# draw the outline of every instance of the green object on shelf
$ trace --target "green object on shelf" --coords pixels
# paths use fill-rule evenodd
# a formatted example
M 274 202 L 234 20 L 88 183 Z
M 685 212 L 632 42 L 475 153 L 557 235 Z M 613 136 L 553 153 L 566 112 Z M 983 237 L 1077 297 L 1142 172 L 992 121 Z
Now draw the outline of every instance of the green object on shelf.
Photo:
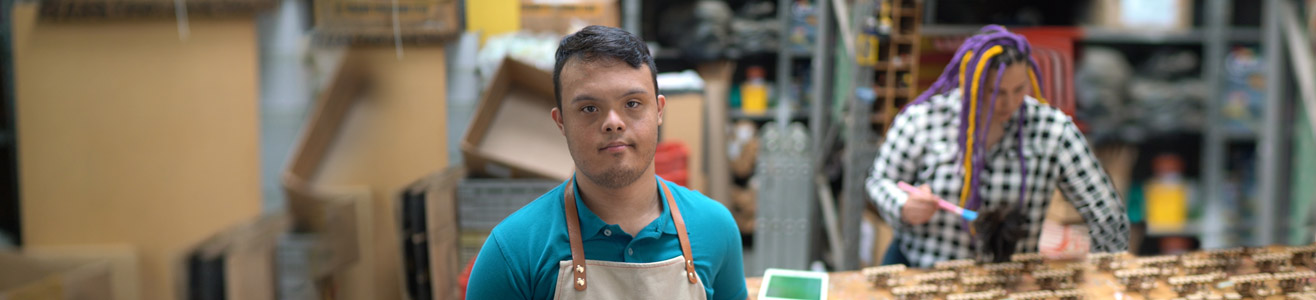
M 1313 199 L 1316 199 L 1316 186 L 1307 183 L 1316 182 L 1316 134 L 1308 124 L 1314 121 L 1311 116 L 1306 115 L 1303 105 L 1300 101 L 1295 109 L 1297 114 L 1293 129 L 1293 148 L 1291 184 L 1291 190 L 1289 228 L 1289 244 L 1296 245 L 1313 243 L 1312 220 L 1312 211 Z
M 1137 223 L 1144 222 L 1145 220 L 1146 213 L 1144 189 L 1144 184 L 1140 183 L 1135 183 L 1129 188 L 1128 193 L 1125 198 L 1127 200 L 1126 209 L 1129 220 L 1132 223 Z
M 728 97 L 728 108 L 735 110 L 740 110 L 742 106 L 742 98 L 740 90 L 741 86 L 739 83 L 733 83 L 729 90 Z
M 847 50 L 843 42 L 837 39 L 834 52 L 836 58 L 833 63 L 833 93 L 831 117 L 830 119 L 839 122 L 845 119 L 850 97 L 853 93 L 854 77 L 853 62 L 848 61 L 851 55 Z

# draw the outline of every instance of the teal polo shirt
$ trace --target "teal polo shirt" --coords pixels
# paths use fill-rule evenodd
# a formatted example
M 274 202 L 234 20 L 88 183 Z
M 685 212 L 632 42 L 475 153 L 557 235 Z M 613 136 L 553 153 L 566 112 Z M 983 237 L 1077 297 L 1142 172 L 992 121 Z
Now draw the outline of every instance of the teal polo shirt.
M 494 228 L 478 255 L 469 280 L 466 299 L 552 299 L 555 293 L 560 261 L 571 259 L 563 199 L 566 186 L 565 182 L 511 215 Z M 742 300 L 748 297 L 744 274 L 743 257 L 739 230 L 732 216 L 725 206 L 703 195 L 667 181 L 659 177 L 657 182 L 667 185 L 680 209 L 689 237 L 697 275 L 704 284 L 708 299 L 731 299 Z M 575 192 L 586 258 L 592 260 L 637 263 L 658 262 L 682 255 L 676 229 L 670 214 L 665 195 L 655 186 L 662 200 L 662 212 L 660 216 L 634 235 L 626 233 L 616 224 L 606 224 L 581 201 L 579 189 Z

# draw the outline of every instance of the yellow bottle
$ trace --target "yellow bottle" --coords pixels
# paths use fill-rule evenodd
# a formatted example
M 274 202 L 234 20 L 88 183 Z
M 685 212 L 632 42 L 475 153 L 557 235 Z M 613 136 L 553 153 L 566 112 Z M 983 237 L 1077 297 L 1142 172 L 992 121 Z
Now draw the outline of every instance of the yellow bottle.
M 757 66 L 752 66 L 746 69 L 746 75 L 747 79 L 745 83 L 741 85 L 741 95 L 742 99 L 741 104 L 743 113 L 747 115 L 760 115 L 766 113 L 768 104 L 768 88 L 764 79 L 764 68 Z
M 1181 176 L 1182 163 L 1178 157 L 1173 155 L 1160 155 L 1153 161 L 1156 177 L 1145 187 L 1145 197 L 1147 205 L 1147 219 L 1149 230 L 1154 231 L 1182 231 L 1187 223 L 1188 209 L 1188 195 L 1187 188 Z

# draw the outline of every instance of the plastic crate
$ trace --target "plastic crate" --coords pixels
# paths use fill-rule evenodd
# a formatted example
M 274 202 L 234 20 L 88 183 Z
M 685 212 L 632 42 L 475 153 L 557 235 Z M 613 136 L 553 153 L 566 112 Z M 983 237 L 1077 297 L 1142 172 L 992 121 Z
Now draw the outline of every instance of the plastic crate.
M 459 227 L 464 230 L 491 230 L 505 218 L 525 205 L 561 184 L 557 181 L 536 179 L 463 179 L 457 184 L 458 219 Z

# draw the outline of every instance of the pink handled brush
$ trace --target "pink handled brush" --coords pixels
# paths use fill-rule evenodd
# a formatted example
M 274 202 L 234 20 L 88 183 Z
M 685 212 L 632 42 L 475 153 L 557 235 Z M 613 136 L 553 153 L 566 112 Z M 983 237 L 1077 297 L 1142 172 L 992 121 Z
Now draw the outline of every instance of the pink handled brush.
M 963 208 L 940 198 L 933 196 L 937 199 L 938 207 L 945 210 L 956 214 L 968 221 L 974 221 L 978 216 L 977 212 Z M 928 194 L 909 184 L 902 181 L 897 183 L 899 188 L 912 195 L 924 195 Z

